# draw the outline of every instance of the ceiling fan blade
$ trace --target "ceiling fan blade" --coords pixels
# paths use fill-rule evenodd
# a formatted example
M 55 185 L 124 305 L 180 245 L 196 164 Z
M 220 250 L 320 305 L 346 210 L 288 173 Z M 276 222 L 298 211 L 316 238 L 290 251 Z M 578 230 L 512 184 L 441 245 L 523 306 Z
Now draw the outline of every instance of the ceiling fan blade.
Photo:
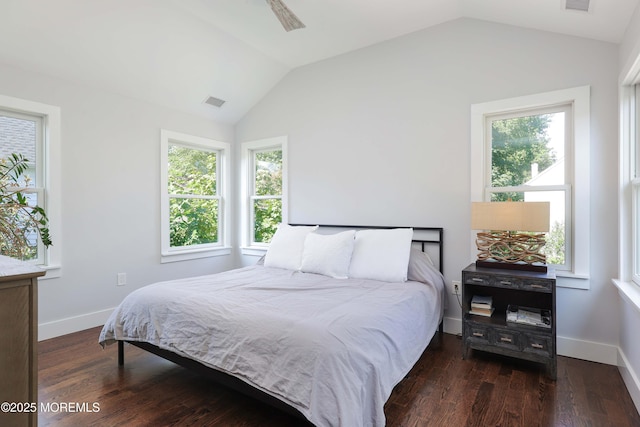
M 267 0 L 274 13 L 284 28 L 287 32 L 298 29 L 305 28 L 305 26 L 287 6 L 280 0 Z

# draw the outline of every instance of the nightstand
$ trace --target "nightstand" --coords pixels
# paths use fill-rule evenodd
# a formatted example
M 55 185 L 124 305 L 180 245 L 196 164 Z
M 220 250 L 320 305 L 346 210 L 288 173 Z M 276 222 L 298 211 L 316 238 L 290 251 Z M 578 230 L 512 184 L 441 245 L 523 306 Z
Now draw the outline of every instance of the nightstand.
M 557 372 L 556 333 L 556 303 L 555 290 L 556 286 L 555 273 L 552 269 L 545 273 L 516 270 L 481 268 L 472 263 L 462 271 L 462 302 L 463 358 L 467 358 L 470 348 L 545 364 L 549 377 L 555 379 Z M 537 326 L 507 321 L 507 309 L 509 307 L 530 308 L 547 311 L 550 315 L 550 327 Z M 490 317 L 470 314 L 471 302 L 474 295 L 490 296 L 495 310 Z

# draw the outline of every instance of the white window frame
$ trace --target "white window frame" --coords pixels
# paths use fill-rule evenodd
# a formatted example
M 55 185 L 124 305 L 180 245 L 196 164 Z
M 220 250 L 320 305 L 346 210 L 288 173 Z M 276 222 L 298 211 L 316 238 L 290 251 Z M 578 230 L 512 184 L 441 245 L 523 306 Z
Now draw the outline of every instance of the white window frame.
M 566 256 L 571 258 L 571 270 L 567 271 L 560 270 L 556 272 L 558 286 L 581 289 L 589 289 L 590 223 L 590 179 L 589 175 L 590 153 L 590 86 L 573 88 L 471 105 L 471 202 L 486 200 L 487 176 L 487 169 L 490 165 L 487 153 L 487 137 L 486 120 L 489 116 L 568 104 L 572 105 L 572 142 L 565 156 L 568 160 L 565 164 L 565 171 L 569 174 L 571 211 L 574 215 L 565 225 L 572 228 L 568 234 L 571 238 Z M 475 236 L 471 236 L 472 253 L 476 254 Z M 538 189 L 532 187 L 529 191 Z
M 640 135 L 638 131 L 638 123 L 640 123 L 640 82 L 637 82 L 629 86 L 627 91 L 623 95 L 627 104 L 626 117 L 623 117 L 623 138 L 626 139 L 626 148 L 622 158 L 623 163 L 622 167 L 623 181 L 627 182 L 629 187 L 631 203 L 629 220 L 631 229 L 630 248 L 630 272 L 628 275 L 635 284 L 640 286 L 640 205 Z
M 637 177 L 640 177 L 640 102 L 640 93 L 635 85 L 640 85 L 640 56 L 638 56 L 620 81 L 619 94 L 620 103 L 619 168 L 619 217 L 618 278 L 614 278 L 612 282 L 618 289 L 620 296 L 630 303 L 638 312 L 640 309 L 640 275 L 636 274 L 636 265 L 640 245 L 635 215 L 640 215 L 636 206 L 637 197 L 634 193 L 634 187 L 637 183 Z
M 11 113 L 22 114 L 33 117 L 38 117 L 42 124 L 42 135 L 36 148 L 37 154 L 36 162 L 39 204 L 45 211 L 49 220 L 48 227 L 53 244 L 49 248 L 39 247 L 39 259 L 33 262 L 48 272 L 40 280 L 44 280 L 61 277 L 62 265 L 61 206 L 61 172 L 60 168 L 61 142 L 60 132 L 61 114 L 60 107 L 8 96 L 0 95 L 0 109 Z
M 230 144 L 212 139 L 161 129 L 161 228 L 161 262 L 164 263 L 216 256 L 227 255 L 231 254 L 229 221 L 230 217 L 230 204 L 227 199 L 230 179 Z M 170 242 L 169 206 L 170 198 L 168 191 L 168 151 L 169 145 L 177 145 L 198 150 L 213 151 L 217 152 L 217 194 L 215 198 L 219 200 L 218 232 L 220 236 L 217 243 L 195 245 L 186 247 L 171 247 Z
M 242 161 L 241 168 L 241 239 L 242 243 L 241 250 L 242 254 L 259 256 L 264 255 L 269 245 L 264 243 L 253 241 L 254 220 L 253 209 L 255 178 L 254 157 L 257 152 L 273 150 L 278 149 L 282 150 L 282 192 L 281 196 L 282 204 L 282 223 L 288 223 L 288 165 L 287 144 L 288 140 L 287 136 L 280 136 L 271 138 L 245 142 L 241 144 L 241 157 Z

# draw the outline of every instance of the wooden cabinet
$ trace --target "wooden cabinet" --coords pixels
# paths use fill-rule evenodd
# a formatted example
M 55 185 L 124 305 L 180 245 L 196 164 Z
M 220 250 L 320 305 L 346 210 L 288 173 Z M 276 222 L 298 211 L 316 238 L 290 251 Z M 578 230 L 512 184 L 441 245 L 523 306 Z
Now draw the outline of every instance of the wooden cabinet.
M 38 376 L 37 357 L 37 278 L 45 274 L 43 270 L 31 265 L 0 255 L 0 403 L 7 402 L 10 406 L 3 405 L 0 417 L 0 426 L 37 426 L 37 380 Z M 25 405 L 30 405 L 25 409 Z
M 545 273 L 487 268 L 479 268 L 472 264 L 462 271 L 463 357 L 467 357 L 470 349 L 485 351 L 545 364 L 549 376 L 555 380 L 557 371 L 556 334 L 555 273 L 551 270 Z M 510 306 L 528 307 L 547 311 L 550 315 L 551 324 L 548 328 L 516 323 L 507 321 L 507 309 Z M 491 296 L 495 310 L 490 317 L 470 314 L 471 302 L 474 295 Z

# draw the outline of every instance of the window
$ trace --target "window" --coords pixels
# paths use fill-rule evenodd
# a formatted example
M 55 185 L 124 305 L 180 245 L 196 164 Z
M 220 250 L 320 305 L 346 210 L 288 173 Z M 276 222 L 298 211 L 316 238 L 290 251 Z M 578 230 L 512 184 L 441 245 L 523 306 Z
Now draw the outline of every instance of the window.
M 619 264 L 618 279 L 613 280 L 623 298 L 640 310 L 640 139 L 639 123 L 640 119 L 640 61 L 635 60 L 622 77 L 620 89 L 620 109 L 619 180 Z
M 640 62 L 636 60 L 621 81 L 620 94 L 620 124 L 619 167 L 620 171 L 619 180 L 619 278 L 612 281 L 620 290 L 620 295 L 636 306 L 640 308 L 640 299 L 637 294 L 640 284 L 640 134 L 638 125 L 640 121 Z
M 162 176 L 163 192 L 161 212 L 162 218 L 162 249 L 163 261 L 174 261 L 230 253 L 226 223 L 228 218 L 226 196 L 229 144 L 208 139 L 162 130 L 161 135 L 162 157 Z
M 243 240 L 246 254 L 248 248 L 262 250 L 266 249 L 280 222 L 286 222 L 286 136 L 242 143 L 243 183 Z
M 485 200 L 496 201 L 543 201 L 550 202 L 550 231 L 547 235 L 544 251 L 547 256 L 547 263 L 554 264 L 557 270 L 571 270 L 571 257 L 567 256 L 571 251 L 571 227 L 566 226 L 571 223 L 571 182 L 565 163 L 570 152 L 572 108 L 569 104 L 540 109 L 520 111 L 514 113 L 490 115 L 485 116 L 487 156 L 490 165 L 487 169 L 485 180 L 488 184 L 485 190 Z
M 44 164 L 42 157 L 42 141 L 43 119 L 39 116 L 18 113 L 0 110 L 0 158 L 6 158 L 15 153 L 23 156 L 28 162 L 27 168 L 21 176 L 19 182 L 21 192 L 25 195 L 30 206 L 45 206 L 43 174 Z M 45 248 L 39 238 L 36 230 L 32 230 L 27 234 L 28 249 L 23 260 L 34 261 L 39 264 L 44 264 Z
M 476 105 L 472 105 L 472 201 L 550 201 L 550 230 L 545 248 L 548 264 L 554 264 L 558 276 L 575 279 L 583 279 L 588 277 L 589 213 L 589 87 L 584 87 Z M 560 286 L 588 288 L 587 280 L 570 280 L 559 281 Z
M 632 88 L 630 95 L 633 101 L 629 126 L 630 135 L 629 160 L 629 167 L 632 198 L 631 214 L 632 222 L 632 248 L 633 258 L 632 265 L 633 271 L 632 280 L 636 283 L 640 285 L 640 137 L 637 126 L 639 122 L 638 114 L 640 114 L 640 86 L 636 84 Z
M 282 148 L 270 148 L 269 149 L 253 151 L 251 156 L 252 170 L 252 185 L 250 198 L 252 226 L 252 244 L 265 244 L 270 242 L 276 230 L 277 226 L 282 220 Z
M 21 154 L 29 161 L 28 168 L 22 176 L 23 193 L 30 204 L 42 207 L 47 214 L 49 221 L 48 227 L 53 243 L 48 249 L 44 247 L 35 230 L 28 238 L 31 248 L 28 260 L 46 269 L 48 274 L 42 278 L 47 279 L 60 276 L 61 249 L 60 232 L 60 171 L 58 166 L 60 157 L 60 111 L 58 107 L 0 95 L 0 157 L 4 158 L 13 153 Z

